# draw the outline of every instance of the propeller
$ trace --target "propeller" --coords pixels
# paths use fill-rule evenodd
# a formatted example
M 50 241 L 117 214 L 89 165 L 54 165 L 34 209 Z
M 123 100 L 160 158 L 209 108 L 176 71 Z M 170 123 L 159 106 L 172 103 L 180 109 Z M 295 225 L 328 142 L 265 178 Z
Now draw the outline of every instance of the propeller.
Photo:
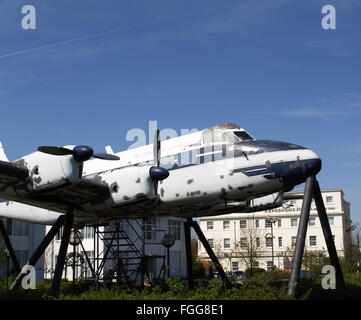
M 157 129 L 155 133 L 153 148 L 154 164 L 155 165 L 150 168 L 149 173 L 150 177 L 154 184 L 154 188 L 155 194 L 158 194 L 158 185 L 159 181 L 166 179 L 169 175 L 169 171 L 164 168 L 160 167 L 161 149 L 161 144 L 159 135 L 160 133 L 158 129 Z
M 105 160 L 119 160 L 119 157 L 111 154 L 103 153 L 95 153 L 91 147 L 83 145 L 77 145 L 72 150 L 67 148 L 62 147 L 50 146 L 42 146 L 38 147 L 38 151 L 48 154 L 58 156 L 69 155 L 73 155 L 74 160 L 78 162 L 80 166 L 79 171 L 79 178 L 81 178 L 83 169 L 83 162 L 87 161 L 92 157 Z

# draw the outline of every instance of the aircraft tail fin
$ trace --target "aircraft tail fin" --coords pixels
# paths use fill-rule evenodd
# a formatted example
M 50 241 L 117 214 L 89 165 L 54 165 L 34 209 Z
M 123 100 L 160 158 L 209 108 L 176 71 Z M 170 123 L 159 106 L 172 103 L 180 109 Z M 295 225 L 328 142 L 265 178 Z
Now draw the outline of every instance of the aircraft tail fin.
M 4 148 L 1 141 L 0 142 L 0 160 L 2 161 L 9 162 L 9 161 L 5 153 Z

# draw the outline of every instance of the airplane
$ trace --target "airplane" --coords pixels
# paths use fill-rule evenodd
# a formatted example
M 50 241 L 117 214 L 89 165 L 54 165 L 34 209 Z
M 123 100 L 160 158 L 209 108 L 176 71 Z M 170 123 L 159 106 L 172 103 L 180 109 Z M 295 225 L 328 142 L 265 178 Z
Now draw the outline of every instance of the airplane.
M 318 173 L 321 168 L 321 160 L 314 151 L 292 143 L 266 140 L 257 140 L 244 129 L 232 123 L 224 123 L 199 131 L 160 142 L 158 129 L 155 134 L 154 143 L 114 154 L 108 153 L 95 153 L 91 147 L 79 145 L 53 146 L 42 146 L 35 152 L 9 163 L 2 145 L 0 145 L 0 197 L 7 201 L 0 203 L 0 217 L 48 225 L 53 225 L 59 217 L 71 210 L 74 216 L 74 226 L 82 227 L 96 223 L 107 223 L 124 218 L 147 218 L 155 216 L 173 216 L 187 218 L 219 215 L 235 212 L 251 212 L 275 208 L 283 205 L 284 193 L 291 190 L 297 185 L 305 182 L 307 178 Z

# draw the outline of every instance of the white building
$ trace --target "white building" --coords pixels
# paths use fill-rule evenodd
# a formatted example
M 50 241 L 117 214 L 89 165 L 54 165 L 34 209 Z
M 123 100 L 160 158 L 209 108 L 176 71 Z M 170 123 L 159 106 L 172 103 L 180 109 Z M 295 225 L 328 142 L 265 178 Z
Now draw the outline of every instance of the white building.
M 45 235 L 45 226 L 42 225 L 29 223 L 11 219 L 2 218 L 4 225 L 10 239 L 12 245 L 20 267 L 24 266 L 33 253 L 41 242 Z M 43 268 L 44 264 L 43 257 L 35 264 L 36 276 L 36 281 L 39 282 L 43 281 L 44 277 L 44 270 Z M 0 267 L 0 274 L 5 277 L 6 274 L 6 264 Z M 9 268 L 10 270 L 14 268 L 13 263 L 9 257 Z
M 186 265 L 184 239 L 184 219 L 172 217 L 161 217 L 145 220 L 144 226 L 141 220 L 121 220 L 121 231 L 113 240 L 111 248 L 108 257 L 114 258 L 106 260 L 105 267 L 101 270 L 110 270 L 116 263 L 114 256 L 118 254 L 122 259 L 124 270 L 130 270 L 128 273 L 131 279 L 136 273 L 136 269 L 140 264 L 140 259 L 136 258 L 143 254 L 143 249 L 147 260 L 145 268 L 145 273 L 152 279 L 157 278 L 162 268 L 163 262 L 167 267 L 167 250 L 161 243 L 163 236 L 170 233 L 175 236 L 175 244 L 169 249 L 170 265 L 170 276 L 186 277 Z M 80 230 L 84 238 L 82 243 L 95 271 L 100 267 L 107 248 L 104 244 L 101 238 L 106 238 L 108 243 L 111 243 L 112 234 L 107 228 L 99 227 L 99 233 L 95 232 L 93 227 L 86 227 Z M 50 244 L 45 253 L 45 278 L 52 278 L 55 269 L 56 261 L 61 241 L 60 232 Z M 77 259 L 80 265 L 75 267 L 75 274 L 77 279 L 82 278 L 92 278 L 92 273 L 88 265 L 80 244 L 74 248 L 77 256 L 81 255 L 83 259 Z M 62 277 L 71 280 L 73 277 L 73 269 L 72 260 L 69 260 L 68 266 L 66 266 Z M 74 247 L 69 244 L 68 251 L 69 256 L 73 253 Z M 111 230 L 114 230 L 114 226 L 110 226 Z M 143 246 L 143 236 L 144 238 L 144 249 Z M 51 227 L 47 227 L 48 232 Z
M 251 213 L 238 213 L 200 218 L 200 227 L 221 263 L 226 271 L 245 271 L 251 255 L 255 258 L 255 266 L 268 270 L 272 267 L 272 264 L 279 269 L 290 269 L 297 233 L 302 204 L 302 199 L 286 201 L 282 207 L 275 209 Z M 323 190 L 322 195 L 338 255 L 344 256 L 351 243 L 351 234 L 345 230 L 351 226 L 350 213 L 350 203 L 344 200 L 344 192 L 340 189 L 333 190 Z M 305 244 L 305 250 L 314 250 L 328 254 L 319 218 L 313 201 L 311 207 L 310 215 Z M 199 256 L 202 260 L 209 258 L 204 248 L 200 245 Z M 290 195 L 302 195 L 304 192 L 289 192 Z M 268 220 L 272 219 L 273 223 Z

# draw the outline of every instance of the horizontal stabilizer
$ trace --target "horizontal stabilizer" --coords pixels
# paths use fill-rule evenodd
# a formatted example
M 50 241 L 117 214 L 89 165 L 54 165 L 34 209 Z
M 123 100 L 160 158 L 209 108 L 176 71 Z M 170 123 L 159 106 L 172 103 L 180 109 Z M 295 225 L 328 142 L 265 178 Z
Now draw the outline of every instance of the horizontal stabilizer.
M 5 153 L 4 148 L 1 141 L 0 142 L 0 160 L 2 161 L 9 162 L 9 161 Z

